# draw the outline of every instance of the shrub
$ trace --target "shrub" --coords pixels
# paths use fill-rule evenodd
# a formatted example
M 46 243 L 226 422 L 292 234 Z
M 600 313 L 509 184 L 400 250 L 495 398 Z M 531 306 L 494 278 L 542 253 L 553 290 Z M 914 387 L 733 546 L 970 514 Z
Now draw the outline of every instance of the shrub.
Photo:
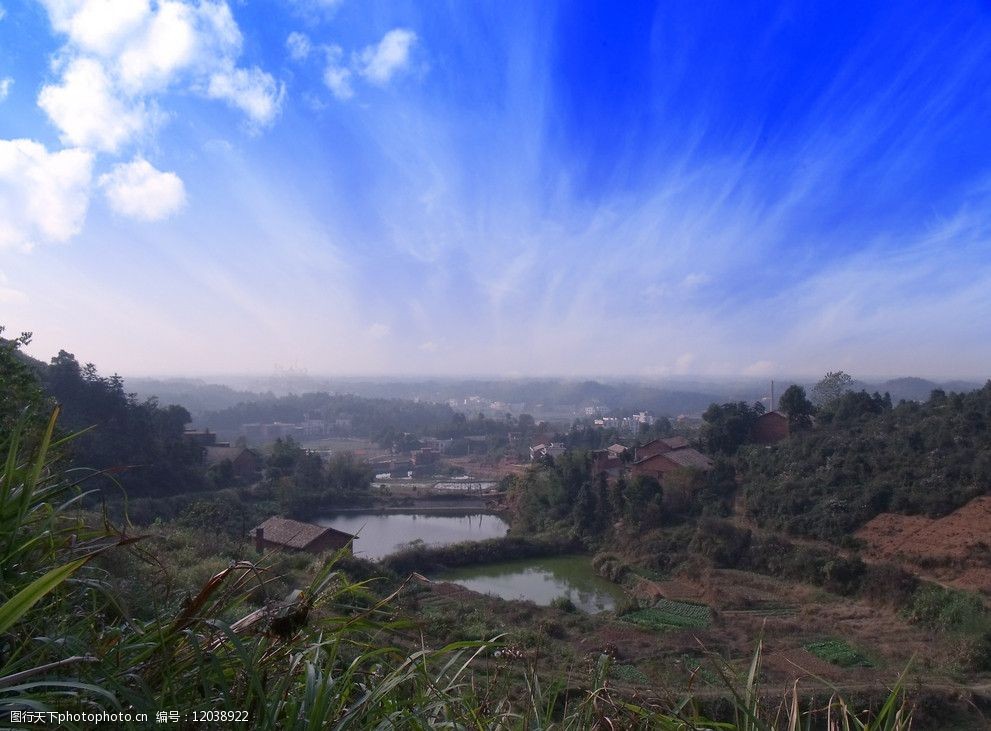
M 569 596 L 560 596 L 553 599 L 550 603 L 551 607 L 558 609 L 567 613 L 574 613 L 578 611 L 577 607 Z

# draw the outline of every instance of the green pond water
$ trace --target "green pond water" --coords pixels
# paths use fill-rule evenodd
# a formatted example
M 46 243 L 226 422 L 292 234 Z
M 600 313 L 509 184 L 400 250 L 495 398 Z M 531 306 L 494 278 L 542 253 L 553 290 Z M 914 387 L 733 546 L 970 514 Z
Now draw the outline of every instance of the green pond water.
M 354 543 L 354 555 L 373 560 L 377 560 L 400 549 L 412 541 L 420 540 L 429 545 L 444 545 L 466 541 L 477 541 L 505 536 L 509 526 L 502 518 L 496 515 L 480 513 L 422 513 L 373 512 L 369 511 L 332 514 L 313 520 L 320 525 L 327 526 L 359 536 Z
M 594 574 L 589 556 L 559 556 L 546 558 L 530 559 L 452 569 L 430 578 L 456 583 L 474 591 L 493 595 L 506 599 L 522 599 L 546 606 L 559 597 L 568 597 L 582 612 L 593 613 L 613 609 L 623 594 L 622 588 Z

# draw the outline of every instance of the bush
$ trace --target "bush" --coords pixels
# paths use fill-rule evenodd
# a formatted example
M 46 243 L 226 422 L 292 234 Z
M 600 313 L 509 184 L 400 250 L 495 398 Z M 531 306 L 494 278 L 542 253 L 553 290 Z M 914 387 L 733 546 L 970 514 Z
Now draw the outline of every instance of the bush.
M 551 607 L 558 609 L 567 613 L 575 613 L 578 611 L 577 607 L 571 599 L 567 596 L 561 596 L 553 599 L 550 603 Z
M 906 612 L 909 621 L 937 631 L 979 631 L 988 623 L 989 617 L 981 599 L 976 595 L 963 591 L 945 588 L 927 583 L 916 591 Z
M 441 546 L 429 547 L 422 543 L 417 543 L 383 558 L 380 563 L 398 575 L 406 575 L 413 572 L 433 571 L 462 566 L 492 563 L 528 558 L 533 558 L 557 555 L 580 550 L 582 545 L 569 538 L 556 537 L 528 538 L 508 536 L 482 541 L 469 541 Z

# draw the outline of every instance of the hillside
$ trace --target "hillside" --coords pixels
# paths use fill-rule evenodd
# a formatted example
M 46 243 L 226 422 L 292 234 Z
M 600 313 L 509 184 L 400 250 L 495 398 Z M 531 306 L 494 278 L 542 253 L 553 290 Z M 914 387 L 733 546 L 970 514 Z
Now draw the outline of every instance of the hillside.
M 991 493 L 991 383 L 969 393 L 936 393 L 924 403 L 909 402 L 892 407 L 888 401 L 850 392 L 818 415 L 816 425 L 773 447 L 747 447 L 740 452 L 740 470 L 749 509 L 759 524 L 801 535 L 837 541 L 849 536 L 875 516 L 887 512 L 909 515 L 945 516 L 974 498 Z

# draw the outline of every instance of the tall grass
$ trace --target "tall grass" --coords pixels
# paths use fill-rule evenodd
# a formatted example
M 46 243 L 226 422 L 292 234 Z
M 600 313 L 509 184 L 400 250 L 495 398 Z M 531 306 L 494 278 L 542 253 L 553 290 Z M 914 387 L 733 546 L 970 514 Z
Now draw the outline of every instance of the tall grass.
M 92 558 L 106 551 L 134 550 L 142 539 L 107 524 L 87 526 L 73 511 L 83 492 L 77 473 L 61 468 L 56 458 L 62 443 L 55 439 L 56 410 L 33 448 L 25 445 L 26 418 L 0 439 L 5 455 L 0 487 L 0 724 L 11 710 L 38 709 L 68 712 L 115 710 L 149 714 L 152 724 L 157 711 L 248 712 L 249 723 L 213 725 L 257 729 L 586 729 L 639 728 L 664 730 L 810 728 L 813 709 L 800 710 L 797 686 L 789 704 L 763 704 L 758 689 L 760 647 L 742 690 L 729 672 L 723 677 L 735 712 L 721 722 L 704 717 L 693 695 L 666 706 L 631 699 L 608 684 L 609 659 L 604 655 L 590 676 L 552 684 L 524 664 L 517 668 L 493 658 L 499 641 L 459 643 L 431 649 L 390 609 L 405 583 L 383 598 L 365 581 L 352 581 L 329 559 L 305 589 L 257 606 L 248 598 L 275 578 L 265 562 L 236 561 L 211 577 L 193 595 L 137 618 L 129 614 Z M 869 726 L 863 724 L 838 697 L 824 710 L 833 729 L 903 729 L 909 721 L 899 688 Z M 118 724 L 122 728 L 148 728 L 147 723 Z M 89 728 L 91 723 L 68 723 L 63 728 Z

